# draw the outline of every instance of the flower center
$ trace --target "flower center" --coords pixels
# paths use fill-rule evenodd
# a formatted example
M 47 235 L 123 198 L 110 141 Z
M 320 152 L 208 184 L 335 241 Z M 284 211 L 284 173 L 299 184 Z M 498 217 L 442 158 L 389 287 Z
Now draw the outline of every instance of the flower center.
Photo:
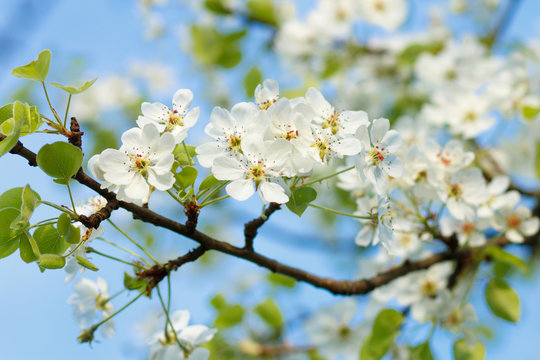
M 324 119 L 322 126 L 323 129 L 330 128 L 333 134 L 335 135 L 339 129 L 339 114 L 335 110 L 333 114 L 332 114 L 328 117 Z
M 260 161 L 256 164 L 249 165 L 248 170 L 246 177 L 248 179 L 253 179 L 256 185 L 257 186 L 266 179 L 266 176 L 263 164 Z
M 107 305 L 109 301 L 109 298 L 103 297 L 101 293 L 99 293 L 95 299 L 96 305 L 97 308 L 101 310 L 107 310 Z
M 459 185 L 460 184 L 453 184 L 450 186 L 449 195 L 452 197 L 457 197 L 461 196 L 462 192 L 462 190 Z
M 316 138 L 318 139 L 310 146 L 315 147 L 319 150 L 319 154 L 321 161 L 325 162 L 324 161 L 325 157 L 330 156 L 331 152 L 331 148 L 328 143 L 327 139 Z
M 346 325 L 342 325 L 338 330 L 338 334 L 340 338 L 344 339 L 348 338 L 351 334 L 352 333 L 351 329 L 347 326 Z
M 476 113 L 472 111 L 468 111 L 465 115 L 464 117 L 464 121 L 470 123 L 471 123 L 476 121 L 478 117 Z
M 514 213 L 513 213 L 508 217 L 507 222 L 509 228 L 513 228 L 517 229 L 520 227 L 521 223 L 521 219 Z
M 298 130 L 291 130 L 287 131 L 281 135 L 281 138 L 283 138 L 289 141 L 298 137 L 299 135 L 299 134 Z
M 368 154 L 369 157 L 371 158 L 372 162 L 373 165 L 377 165 L 383 161 L 385 157 L 383 156 L 385 155 L 384 150 L 386 148 L 383 148 L 379 149 L 379 146 L 376 146 L 372 148 Z
M 165 338 L 160 338 L 159 341 L 162 345 L 167 346 L 171 346 L 176 345 L 176 340 L 174 334 L 171 332 L 167 331 L 165 334 Z
M 235 152 L 242 153 L 241 146 L 241 139 L 242 139 L 240 135 L 231 134 L 228 139 L 226 139 L 227 144 L 228 142 L 228 150 L 231 151 Z
M 374 2 L 374 6 L 375 10 L 380 11 L 380 12 L 385 11 L 386 7 L 384 3 L 384 1 L 380 0 Z
M 445 78 L 450 81 L 455 80 L 457 76 L 457 72 L 453 69 L 448 69 L 445 74 Z
M 169 113 L 169 118 L 165 125 L 166 125 L 166 127 L 165 131 L 170 132 L 177 126 L 183 126 L 183 122 L 182 121 L 185 117 L 176 110 L 173 110 L 175 111 Z
M 260 110 L 266 110 L 278 100 L 275 98 L 273 99 L 269 99 L 265 100 L 261 103 L 259 103 L 259 106 Z
M 435 296 L 437 291 L 437 287 L 435 283 L 431 280 L 425 280 L 422 285 L 422 293 L 426 296 L 433 297 Z
M 466 223 L 462 225 L 462 229 L 461 229 L 464 233 L 469 234 L 475 230 L 475 228 L 474 224 L 470 223 Z
M 146 176 L 148 168 L 152 166 L 152 162 L 146 157 L 140 154 L 134 155 L 136 156 L 130 155 L 128 154 L 132 162 L 131 167 L 131 169 L 139 172 L 144 176 Z

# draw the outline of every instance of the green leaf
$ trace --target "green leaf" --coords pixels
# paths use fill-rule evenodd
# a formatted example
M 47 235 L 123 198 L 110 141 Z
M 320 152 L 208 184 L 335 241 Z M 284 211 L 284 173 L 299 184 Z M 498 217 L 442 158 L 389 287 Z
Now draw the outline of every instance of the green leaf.
M 57 224 L 57 229 L 60 235 L 64 236 L 68 235 L 68 234 L 70 230 L 71 218 L 68 214 L 64 213 L 63 213 L 58 217 Z
M 0 124 L 1 124 L 5 121 L 13 117 L 13 104 L 9 104 L 2 106 L 0 109 Z
M 522 109 L 522 114 L 524 118 L 528 120 L 532 120 L 538 116 L 539 113 L 540 115 L 540 107 L 534 107 L 529 105 L 525 105 Z
M 40 52 L 37 59 L 32 61 L 26 65 L 15 68 L 12 72 L 12 75 L 21 78 L 38 81 L 40 82 L 44 82 L 47 76 L 49 69 L 51 54 L 50 50 L 47 49 Z
M 300 217 L 306 209 L 309 203 L 315 200 L 317 196 L 317 192 L 313 188 L 309 187 L 303 187 L 293 191 L 288 202 L 286 204 L 290 211 L 294 213 Z
M 115 132 L 110 130 L 100 129 L 95 131 L 93 137 L 100 140 L 95 142 L 92 150 L 92 154 L 99 154 L 104 150 L 108 148 L 112 148 L 116 149 L 119 148 L 118 143 Z
M 268 24 L 272 26 L 277 26 L 278 24 L 276 13 L 273 2 L 270 0 L 251 0 L 245 3 L 250 15 L 253 20 Z
M 214 326 L 218 328 L 224 328 L 231 327 L 240 323 L 243 319 L 245 311 L 241 305 L 228 305 L 220 310 L 214 322 Z
M 190 32 L 192 39 L 192 52 L 197 59 L 203 64 L 207 66 L 219 66 L 225 68 L 231 68 L 237 65 L 240 61 L 242 57 L 242 53 L 240 45 L 240 39 L 245 36 L 246 32 L 245 30 L 229 33 L 222 33 L 212 26 L 198 26 L 194 25 L 190 27 Z
M 76 244 L 80 242 L 81 240 L 81 236 L 80 232 L 81 230 L 80 228 L 70 224 L 69 231 L 66 237 L 66 241 L 71 244 Z
M 65 86 L 58 83 L 50 83 L 50 85 L 61 89 L 73 95 L 83 92 L 93 85 L 97 79 L 97 77 L 93 79 L 84 83 L 82 86 L 78 87 Z
M 211 174 L 205 178 L 201 183 L 198 191 L 200 192 L 215 186 L 219 184 L 221 181 L 215 178 L 214 175 Z
M 254 92 L 257 86 L 258 85 L 263 82 L 262 75 L 262 74 L 260 70 L 257 66 L 254 66 L 247 72 L 244 78 L 244 86 L 247 97 L 250 98 L 254 96 Z
M 77 263 L 83 267 L 88 269 L 92 271 L 98 271 L 99 269 L 91 262 L 86 258 L 82 256 L 78 255 L 76 257 Z
M 439 42 L 433 42 L 435 43 L 419 44 L 412 44 L 405 48 L 398 56 L 398 63 L 407 66 L 412 66 L 416 61 L 421 54 L 425 52 L 433 54 L 437 54 L 439 52 L 444 48 L 444 44 Z
M 283 325 L 283 317 L 280 310 L 278 306 L 273 299 L 268 298 L 256 306 L 254 310 L 261 318 L 265 322 L 272 327 L 276 329 L 280 329 Z
M 523 260 L 516 256 L 509 253 L 498 247 L 494 246 L 492 247 L 488 247 L 485 252 L 485 255 L 493 258 L 499 261 L 515 267 L 525 274 L 528 272 L 527 266 Z
M 186 151 L 183 145 L 184 144 L 177 144 L 174 150 L 173 151 L 175 158 L 179 163 L 179 164 L 184 166 L 187 165 L 194 165 L 193 159 L 190 163 L 188 156 L 186 155 Z M 187 154 L 189 154 L 189 157 L 192 159 L 197 155 L 195 150 L 195 146 L 186 145 L 187 150 Z
M 505 320 L 516 323 L 519 319 L 520 315 L 520 303 L 518 294 L 503 280 L 498 278 L 490 280 L 485 289 L 485 295 L 486 301 L 493 314 Z
M 196 168 L 189 166 L 185 166 L 180 173 L 176 173 L 175 175 L 176 181 L 181 187 L 185 189 L 194 184 L 195 181 L 197 177 L 198 172 Z
M 77 173 L 82 163 L 83 157 L 81 149 L 71 144 L 63 142 L 54 142 L 56 143 L 44 145 L 39 151 L 37 155 L 37 164 L 45 173 L 52 177 L 67 180 Z
M 10 226 L 12 222 L 20 213 L 17 209 L 11 208 L 4 208 L 0 210 L 0 259 L 8 256 L 18 249 L 21 235 L 21 232 L 13 230 Z
M 25 136 L 29 134 L 34 133 L 44 122 L 41 116 L 37 107 L 35 106 L 30 106 L 29 104 L 25 104 L 24 107 L 25 113 L 25 117 L 22 123 L 20 136 Z
M 35 240 L 38 245 L 39 249 L 42 254 L 51 254 L 62 255 L 66 251 L 70 244 L 66 242 L 64 238 L 57 230 L 53 225 L 45 225 L 37 228 L 33 235 Z
M 267 277 L 270 283 L 277 286 L 282 286 L 288 288 L 294 288 L 296 284 L 296 280 L 290 277 L 281 274 L 275 273 L 269 273 Z
M 227 302 L 222 294 L 216 294 L 210 301 L 210 303 L 215 309 L 219 311 L 227 306 Z
M 27 232 L 23 232 L 20 237 L 19 252 L 21 258 L 24 262 L 29 263 L 37 260 L 37 256 L 36 256 L 31 244 L 29 238 L 31 235 Z
M 343 60 L 338 56 L 331 54 L 325 59 L 325 64 L 322 75 L 323 79 L 326 79 L 330 77 L 339 71 L 343 66 Z
M 205 0 L 204 2 L 204 6 L 209 10 L 219 15 L 227 15 L 232 14 L 232 13 L 231 9 L 226 6 L 225 7 L 224 0 Z
M 28 227 L 30 218 L 32 215 L 35 209 L 39 204 L 40 198 L 36 192 L 31 189 L 29 185 L 26 185 L 23 189 L 21 195 L 21 199 L 20 212 L 16 219 L 14 219 L 10 226 L 13 230 L 20 230 Z
M 486 352 L 484 344 L 481 342 L 477 342 L 474 346 L 470 347 L 466 340 L 462 338 L 455 341 L 453 346 L 454 360 L 481 360 L 485 359 Z
M 410 347 L 409 360 L 432 360 L 434 359 L 430 348 L 429 342 L 425 342 L 418 345 L 411 348 Z
M 360 359 L 365 360 L 379 360 L 387 353 L 399 332 L 399 330 L 403 321 L 403 315 L 395 310 L 393 309 L 385 309 L 380 312 L 374 322 L 372 332 L 365 340 L 361 348 L 360 355 Z
M 66 262 L 65 258 L 62 256 L 54 254 L 42 254 L 38 261 L 39 266 L 40 266 L 46 269 L 59 269 L 64 267 Z
M 3 122 L 2 121 L 1 131 L 6 137 L 4 140 L 0 141 L 0 156 L 2 156 L 8 152 L 16 145 L 21 133 L 21 128 L 24 123 L 25 119 L 25 112 L 24 105 L 18 101 L 13 104 L 13 117 Z
M 135 277 L 131 276 L 126 271 L 124 274 L 124 287 L 129 290 L 137 290 L 141 293 L 143 293 L 150 298 L 151 294 L 152 293 L 148 294 L 147 289 L 149 289 L 149 285 L 147 281 L 139 278 L 135 276 Z

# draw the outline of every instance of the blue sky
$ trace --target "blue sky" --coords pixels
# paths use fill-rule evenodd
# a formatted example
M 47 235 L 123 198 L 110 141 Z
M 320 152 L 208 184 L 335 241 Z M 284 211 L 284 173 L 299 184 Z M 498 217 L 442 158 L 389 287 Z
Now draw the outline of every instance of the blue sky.
M 69 79 L 60 72 L 75 57 L 86 58 L 85 71 L 89 78 L 124 70 L 134 58 L 161 61 L 174 65 L 177 71 L 176 88 L 187 87 L 193 89 L 196 95 L 203 87 L 189 60 L 179 52 L 174 33 L 158 44 L 148 42 L 143 39 L 142 20 L 133 2 L 100 0 L 88 1 L 47 0 L 0 1 L 0 99 L 2 105 L 12 89 L 21 85 L 23 81 L 10 75 L 11 69 L 34 58 L 39 51 L 45 48 L 53 49 L 51 81 Z M 117 325 L 118 335 L 113 339 L 94 344 L 92 348 L 76 343 L 76 337 L 79 331 L 71 315 L 71 310 L 65 301 L 72 292 L 72 284 L 64 284 L 64 271 L 48 271 L 41 274 L 35 264 L 25 264 L 15 255 L 0 261 L 0 282 L 3 286 L 0 302 L 0 358 L 10 360 L 23 360 L 35 358 L 66 360 L 75 357 L 80 360 L 101 358 L 108 359 L 144 359 L 145 354 L 141 339 L 134 336 L 134 327 L 142 319 L 141 314 L 158 308 L 157 302 L 141 301 L 118 318 Z M 505 323 L 490 316 L 481 301 L 477 301 L 480 317 L 498 333 L 496 339 L 487 343 L 489 359 L 537 359 L 536 341 L 540 332 L 540 311 L 537 306 L 540 296 L 540 276 L 527 280 L 518 279 L 513 283 L 522 300 L 522 321 L 516 325 Z M 191 309 L 195 322 L 208 323 L 212 317 L 207 305 L 210 295 L 227 287 L 229 273 L 215 274 L 210 282 L 196 265 L 188 265 L 174 276 L 174 306 Z M 265 254 L 278 257 L 286 263 L 297 263 L 322 275 L 345 277 L 353 275 L 324 263 L 324 253 L 303 249 L 301 244 L 290 246 L 272 240 L 278 229 L 301 228 L 301 223 L 290 214 L 280 213 L 272 218 L 273 225 L 262 231 L 257 243 Z M 62 188 L 45 177 L 39 169 L 30 169 L 20 157 L 4 156 L 0 163 L 5 172 L 0 181 L 0 192 L 19 185 L 21 177 L 46 198 L 67 197 Z M 525 0 L 506 34 L 507 38 L 531 38 L 540 34 L 538 22 L 540 5 L 533 0 Z M 314 309 L 319 304 L 330 304 L 334 298 L 325 292 L 302 284 L 293 301 L 284 311 L 291 315 L 303 308 Z M 123 268 L 99 259 L 96 263 L 101 268 L 114 292 L 122 284 Z M 170 257 L 180 254 L 195 244 L 180 240 L 170 234 L 164 232 L 161 236 Z M 260 207 L 257 201 L 251 201 L 244 206 L 228 203 L 247 220 L 257 216 Z M 449 358 L 450 344 L 447 337 L 437 335 L 434 346 L 441 359 Z M 225 264 L 228 268 L 251 272 L 256 266 L 228 259 Z M 178 22 L 186 22 L 186 16 L 180 12 L 167 16 Z M 41 142 L 24 138 L 25 145 L 36 150 Z M 211 108 L 201 101 L 203 123 Z M 78 187 L 81 201 L 91 193 Z M 232 235 L 242 233 L 239 225 L 231 229 Z M 60 92 L 54 92 L 52 100 L 61 101 Z M 340 254 L 344 261 L 351 261 L 353 256 Z M 417 0 L 415 9 L 421 10 L 423 1 Z M 211 213 L 203 215 L 208 221 L 217 214 Z M 168 98 L 151 100 L 169 102 Z M 119 213 L 119 217 L 127 219 L 126 214 Z M 117 305 L 130 298 L 124 297 Z

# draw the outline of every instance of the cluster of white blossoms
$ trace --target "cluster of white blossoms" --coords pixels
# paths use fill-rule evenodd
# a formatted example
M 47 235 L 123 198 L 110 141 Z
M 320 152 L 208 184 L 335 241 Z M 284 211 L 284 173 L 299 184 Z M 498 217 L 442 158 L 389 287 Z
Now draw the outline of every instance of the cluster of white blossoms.
M 190 90 L 180 89 L 174 94 L 172 109 L 160 103 L 142 103 L 142 115 L 138 118 L 137 123 L 140 127 L 130 129 L 123 133 L 121 138 L 122 142 L 120 149 L 106 149 L 101 154 L 93 156 L 89 161 L 88 166 L 91 172 L 97 179 L 102 181 L 102 187 L 117 192 L 118 199 L 128 201 L 145 203 L 154 189 L 164 191 L 170 189 L 175 182 L 174 175 L 171 170 L 173 165 L 174 159 L 173 151 L 176 145 L 186 138 L 188 130 L 196 123 L 199 113 L 199 107 L 189 110 L 193 95 Z
M 230 111 L 219 107 L 214 108 L 204 132 L 215 140 L 196 147 L 201 166 L 210 167 L 216 179 L 231 181 L 226 187 L 227 194 L 238 200 L 246 200 L 257 190 L 263 202 L 285 203 L 289 201 L 290 185 L 299 178 L 310 176 L 315 168 L 326 167 L 336 159 L 358 155 L 358 168 L 361 175 L 369 180 L 381 197 L 387 194 L 388 176 L 401 176 L 401 163 L 394 153 L 401 145 L 401 138 L 397 132 L 389 129 L 389 120 L 376 118 L 371 125 L 364 111 L 339 111 L 330 104 L 317 89 L 309 88 L 305 96 L 292 99 L 280 98 L 277 83 L 269 79 L 255 89 L 256 104 L 244 102 L 234 105 Z
M 367 0 L 363 1 L 347 0 L 321 0 L 306 16 L 299 17 L 291 16 L 283 21 L 279 28 L 276 39 L 276 52 L 290 59 L 298 59 L 318 53 L 328 51 L 342 43 L 351 39 L 354 35 L 354 25 L 360 21 L 380 27 L 386 30 L 394 30 L 404 23 L 408 13 L 408 0 Z

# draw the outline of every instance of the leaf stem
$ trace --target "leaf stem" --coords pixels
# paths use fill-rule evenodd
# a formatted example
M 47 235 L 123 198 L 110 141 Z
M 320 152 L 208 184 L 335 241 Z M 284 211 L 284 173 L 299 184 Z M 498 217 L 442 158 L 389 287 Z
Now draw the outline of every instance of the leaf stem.
M 225 195 L 220 197 L 219 197 L 202 204 L 201 206 L 200 204 L 200 208 L 202 208 L 213 203 L 218 202 L 222 200 L 226 199 L 230 197 L 230 195 Z
M 118 227 L 112 220 L 108 219 L 107 220 L 108 222 L 122 234 L 136 246 L 148 256 L 155 264 L 160 265 L 160 264 L 145 248 L 138 243 L 131 237 Z
M 373 217 L 371 216 L 363 216 L 346 213 L 336 210 L 325 207 L 311 203 L 307 205 L 316 208 L 333 213 L 344 216 L 356 218 L 360 219 L 369 220 L 373 219 Z
M 113 242 L 102 237 L 98 237 L 97 239 L 104 241 L 111 245 L 116 247 L 136 257 L 142 261 L 149 266 L 151 266 L 151 264 L 145 259 L 138 254 L 124 247 Z
M 333 177 L 351 170 L 355 168 L 355 166 L 352 166 L 347 168 L 329 175 L 325 176 L 321 178 L 305 182 L 300 187 L 310 185 Z
M 71 98 L 72 98 L 72 94 L 70 92 L 68 99 L 66 111 L 65 113 L 63 126 L 66 127 L 66 124 L 69 110 Z
M 231 182 L 229 181 L 225 181 L 217 187 L 208 195 L 200 202 L 204 204 L 209 198 L 210 198 L 225 186 L 229 183 Z
M 146 269 L 146 268 L 142 266 L 135 263 L 131 263 L 127 261 L 123 260 L 107 254 L 105 254 L 93 248 L 88 248 L 87 251 L 89 253 L 94 253 L 107 258 L 132 266 L 142 269 Z
M 72 195 L 72 193 L 69 184 L 69 180 L 66 184 L 68 191 L 70 199 L 72 206 L 73 212 L 77 217 L 79 216 L 76 211 L 73 198 Z

